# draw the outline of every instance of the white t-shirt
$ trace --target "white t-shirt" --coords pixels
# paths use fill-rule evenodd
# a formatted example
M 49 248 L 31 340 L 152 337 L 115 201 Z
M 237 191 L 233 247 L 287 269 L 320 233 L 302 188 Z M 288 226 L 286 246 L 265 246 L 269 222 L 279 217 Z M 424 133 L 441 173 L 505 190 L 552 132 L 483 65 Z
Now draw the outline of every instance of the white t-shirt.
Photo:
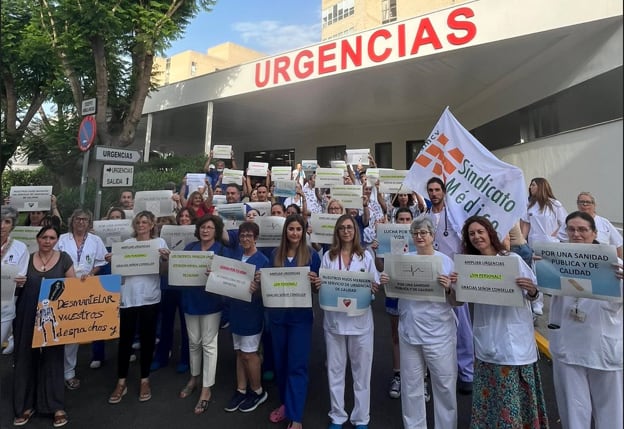
M 527 239 L 530 247 L 534 247 L 537 242 L 558 242 L 557 234 L 559 230 L 565 223 L 567 212 L 559 201 L 552 199 L 553 210 L 545 206 L 543 212 L 537 203 L 530 207 L 522 218 L 525 223 L 529 223 L 530 227 Z
M 98 267 L 106 265 L 105 255 L 107 254 L 107 250 L 102 240 L 99 236 L 87 232 L 87 235 L 78 261 L 78 248 L 76 242 L 72 233 L 68 232 L 61 235 L 57 244 L 56 249 L 67 253 L 72 259 L 76 276 L 79 277 L 83 274 L 88 274 L 94 267 Z
M 26 245 L 20 241 L 9 238 L 10 243 L 7 243 L 7 247 L 1 261 L 2 271 L 4 271 L 6 267 L 11 266 L 17 269 L 17 275 L 25 276 L 27 273 L 29 260 L 30 256 Z M 0 320 L 2 323 L 9 322 L 15 318 L 15 298 L 6 302 L 2 302 Z M 15 290 L 14 285 L 13 283 L 13 290 Z

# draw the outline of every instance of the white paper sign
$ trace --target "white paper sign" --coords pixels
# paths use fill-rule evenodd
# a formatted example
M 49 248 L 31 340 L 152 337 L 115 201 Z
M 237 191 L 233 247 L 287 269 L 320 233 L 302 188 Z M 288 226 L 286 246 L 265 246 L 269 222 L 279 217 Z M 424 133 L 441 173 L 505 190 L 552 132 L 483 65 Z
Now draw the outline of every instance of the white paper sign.
M 337 220 L 341 215 L 337 214 L 315 213 L 311 213 L 311 225 L 312 229 L 311 238 L 312 243 L 331 244 L 333 240 L 333 234 Z
M 317 160 L 303 160 L 301 161 L 302 169 L 305 171 L 314 171 L 318 168 L 318 164 Z
M 280 245 L 282 231 L 285 220 L 285 218 L 280 216 L 264 216 L 255 218 L 255 223 L 258 224 L 260 231 L 256 243 L 256 247 L 276 247 Z
M 339 168 L 326 168 L 318 167 L 316 173 L 315 188 L 330 188 L 334 186 L 339 186 L 344 185 L 344 178 L 343 170 Z
M 416 255 L 399 255 L 387 254 L 384 260 L 384 269 L 390 278 L 390 283 L 384 286 L 387 297 L 424 301 L 437 302 L 446 302 L 445 290 L 440 285 L 437 279 L 442 270 L 442 259 L 438 256 Z
M 410 231 L 411 225 L 407 224 L 399 224 L 377 223 L 376 228 L 378 245 L 377 252 L 377 256 L 382 257 L 387 254 L 405 254 L 411 252 L 415 252 L 416 248 L 413 242 L 412 236 Z
M 211 269 L 212 261 L 215 253 L 211 251 L 172 251 L 169 256 L 168 267 L 168 282 L 170 286 L 201 286 L 205 287 L 207 279 L 207 271 Z
M 271 202 L 269 201 L 265 202 L 250 202 L 244 203 L 253 209 L 257 210 L 260 216 L 270 216 Z
M 224 185 L 231 184 L 235 184 L 241 186 L 243 182 L 244 171 L 224 168 L 222 178 L 222 184 Z
M 229 220 L 245 221 L 246 210 L 245 203 L 232 203 L 230 204 L 224 204 L 216 206 L 215 207 L 218 214 L 224 221 Z
M 372 297 L 371 290 L 371 286 L 373 279 L 373 274 L 369 272 L 361 272 L 336 270 L 332 270 L 321 268 L 319 273 L 322 283 L 319 292 L 319 305 L 323 310 L 330 311 L 344 312 L 352 316 L 356 316 L 364 314 L 370 305 Z
M 224 160 L 231 159 L 232 155 L 232 146 L 230 145 L 214 145 L 212 149 L 212 158 L 215 159 L 219 159 Z
M 159 240 L 154 239 L 145 241 L 136 242 L 112 243 L 111 274 L 119 274 L 123 276 L 134 275 L 155 274 L 159 274 L 159 261 L 160 257 L 159 250 Z
M 309 267 L 280 267 L 276 268 L 264 268 L 260 270 L 261 274 L 261 288 L 263 303 L 264 307 L 277 308 L 308 308 L 312 307 L 311 287 L 308 275 L 309 271 Z
M 16 286 L 15 279 L 19 272 L 20 267 L 15 264 L 3 264 L 0 274 L 1 281 L 0 285 L 1 291 L 1 306 L 4 307 L 11 304 L 14 300 Z M 9 321 L 2 323 L 11 323 Z
M 195 236 L 195 225 L 163 225 L 159 236 L 164 239 L 167 245 L 170 250 L 176 250 L 180 251 L 184 249 L 186 245 L 197 240 Z
M 146 210 L 154 214 L 154 216 L 158 217 L 174 215 L 174 203 L 172 199 L 173 192 L 170 190 L 157 190 L 153 191 L 142 191 L 136 192 L 134 206 L 133 210 L 135 215 L 140 212 Z
M 362 185 L 339 185 L 337 186 L 332 186 L 331 189 L 332 198 L 336 199 L 342 202 L 345 208 L 352 208 L 363 209 L 362 194 Z
M 288 197 L 293 198 L 296 193 L 296 186 L 298 182 L 291 180 L 275 180 L 275 184 L 273 192 L 273 195 L 277 196 Z
M 519 262 L 518 258 L 507 256 L 492 256 L 456 254 L 454 257 L 455 269 L 458 274 L 458 279 L 456 285 L 456 297 L 458 301 L 497 305 L 523 307 L 525 302 L 522 290 L 515 283 L 520 274 Z
M 10 189 L 10 205 L 20 212 L 41 211 L 49 211 L 51 208 L 51 204 L 52 186 L 12 186 Z
M 269 169 L 269 163 L 263 162 L 249 162 L 248 165 L 247 172 L 247 176 L 254 176 L 265 177 L 267 176 L 267 172 Z
M 271 169 L 271 178 L 273 181 L 286 180 L 292 180 L 291 175 L 291 168 L 288 166 L 273 166 Z
M 199 190 L 202 194 L 206 186 L 206 175 L 203 173 L 186 173 L 186 183 L 188 190 L 188 195 L 192 194 L 191 193 Z
M 217 294 L 249 302 L 253 299 L 250 290 L 250 286 L 255 274 L 256 269 L 255 265 L 233 259 L 215 255 L 212 264 L 212 270 L 207 280 L 205 290 Z
M 380 169 L 378 168 L 367 168 L 366 171 L 366 181 L 368 185 L 376 185 L 376 184 L 379 179 L 379 173 Z
M 346 149 L 346 163 L 353 165 L 361 164 L 364 165 L 369 165 L 369 159 L 370 149 Z
M 401 188 L 403 182 L 409 170 L 403 170 L 379 169 L 380 193 L 397 193 Z
M 131 237 L 133 233 L 132 220 L 130 219 L 115 219 L 113 220 L 99 220 L 93 221 L 93 230 L 94 234 L 100 237 L 107 247 L 111 247 L 113 243 L 117 243 L 122 242 Z
M 27 247 L 29 253 L 32 253 L 38 250 L 38 245 L 36 240 L 36 236 L 41 229 L 41 227 L 35 226 L 15 226 L 11 232 L 10 237 L 16 240 L 23 242 Z

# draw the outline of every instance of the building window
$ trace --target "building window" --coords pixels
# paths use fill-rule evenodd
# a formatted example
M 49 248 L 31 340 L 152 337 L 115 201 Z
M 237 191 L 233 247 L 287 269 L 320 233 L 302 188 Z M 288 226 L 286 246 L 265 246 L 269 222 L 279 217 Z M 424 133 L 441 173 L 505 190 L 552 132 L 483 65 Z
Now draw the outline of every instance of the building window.
M 191 76 L 195 76 L 197 71 L 197 66 L 195 61 L 194 61 L 192 62 L 191 63 Z
M 322 26 L 325 27 L 335 23 L 350 16 L 354 15 L 354 8 L 355 0 L 340 0 L 335 4 L 329 7 L 322 10 Z
M 383 168 L 392 168 L 392 142 L 384 142 L 382 143 L 375 143 L 375 160 L 378 167 Z
M 382 8 L 382 24 L 386 24 L 397 20 L 397 11 L 396 0 L 382 0 L 381 4 Z
M 416 140 L 412 141 L 406 141 L 406 169 L 410 169 L 412 164 L 416 158 L 416 157 L 424 145 L 425 141 L 423 140 Z
M 330 167 L 330 161 L 337 160 L 344 160 L 344 156 L 346 152 L 346 145 L 342 145 L 338 146 L 333 146 L 317 147 L 317 163 L 319 167 Z

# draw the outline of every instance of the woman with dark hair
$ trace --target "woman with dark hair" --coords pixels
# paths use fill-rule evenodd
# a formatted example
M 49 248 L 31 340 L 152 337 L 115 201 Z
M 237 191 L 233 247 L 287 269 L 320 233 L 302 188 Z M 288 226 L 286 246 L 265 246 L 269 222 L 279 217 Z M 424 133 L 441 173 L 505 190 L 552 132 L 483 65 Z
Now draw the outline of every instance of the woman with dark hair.
M 562 428 L 579 429 L 589 428 L 593 422 L 596 428 L 619 428 L 624 426 L 623 409 L 624 398 L 623 393 L 623 306 L 621 302 L 566 296 L 552 296 L 549 315 L 549 329 L 550 350 L 552 354 L 554 387 Z M 565 229 L 570 243 L 589 244 L 599 244 L 596 239 L 598 232 L 594 218 L 587 212 L 575 211 L 565 218 Z M 622 260 L 618 257 L 618 263 L 615 267 L 615 275 L 620 281 L 620 292 L 622 288 Z
M 396 218 L 396 211 L 401 208 L 406 208 L 410 210 L 413 217 L 417 217 L 420 213 L 424 213 L 427 209 L 426 203 L 422 197 L 416 193 L 412 193 L 403 191 L 392 195 L 391 198 L 392 207 L 388 214 L 391 222 Z
M 290 420 L 289 429 L 300 429 L 307 396 L 308 378 L 308 367 L 311 344 L 313 317 L 313 309 L 309 308 L 267 308 L 268 317 L 271 331 L 277 381 L 280 394 L 281 405 L 270 414 L 270 422 L 277 423 L 286 419 Z M 280 245 L 274 250 L 271 261 L 273 267 L 309 267 L 310 271 L 308 275 L 311 284 L 315 291 L 321 283 L 318 274 L 321 262 L 317 252 L 306 243 L 306 223 L 303 217 L 297 213 L 287 217 L 284 223 Z
M 259 270 L 269 266 L 269 262 L 265 255 L 257 249 L 256 242 L 259 235 L 259 226 L 253 222 L 245 221 L 238 228 L 239 247 L 233 251 L 233 258 L 254 265 L 256 269 L 256 275 L 250 285 L 251 301 L 247 302 L 239 299 L 228 298 L 230 329 L 232 333 L 233 346 L 236 353 L 236 389 L 233 396 L 225 407 L 225 411 L 232 412 L 238 410 L 245 412 L 253 411 L 268 399 L 268 393 L 262 386 L 261 363 L 259 348 L 262 336 L 264 316 L 264 312 L 259 287 Z
M 520 275 L 509 287 L 521 289 L 526 300 L 524 307 L 479 304 L 475 302 L 473 325 L 475 355 L 471 428 L 476 429 L 500 426 L 502 418 L 506 423 L 505 427 L 549 428 L 539 369 L 537 362 L 538 355 L 534 335 L 533 317 L 530 307 L 530 301 L 537 299 L 539 294 L 534 273 L 519 255 L 506 251 L 490 221 L 483 216 L 472 216 L 466 220 L 462 229 L 462 239 L 463 253 L 471 255 L 500 256 L 517 259 Z M 453 273 L 450 278 L 454 283 L 457 279 L 457 273 Z
M 370 385 L 373 351 L 373 340 L 374 336 L 372 311 L 370 307 L 361 315 L 353 316 L 346 313 L 325 310 L 323 324 L 327 355 L 327 372 L 330 392 L 331 408 L 329 414 L 331 420 L 330 429 L 339 429 L 350 418 L 344 408 L 345 403 L 344 392 L 347 358 L 350 362 L 353 382 L 354 406 L 350 416 L 351 423 L 358 429 L 367 429 L 370 417 Z M 344 271 L 367 272 L 372 273 L 374 279 L 371 283 L 371 293 L 377 293 L 379 286 L 379 274 L 376 270 L 372 254 L 365 251 L 361 244 L 359 229 L 353 217 L 346 214 L 339 217 L 335 225 L 332 244 L 328 252 L 323 255 L 321 268 Z
M 44 226 L 43 222 L 44 218 L 56 218 L 58 221 L 59 229 L 62 222 L 61 214 L 58 209 L 56 197 L 53 194 L 51 197 L 51 207 L 49 211 L 29 211 L 24 222 L 24 226 Z
M 18 289 L 18 296 L 16 304 L 16 317 L 14 321 L 14 339 L 15 345 L 14 358 L 13 409 L 15 417 L 12 423 L 16 426 L 26 425 L 35 412 L 35 406 L 37 411 L 46 414 L 53 414 L 53 427 L 62 427 L 69 421 L 65 411 L 64 384 L 64 345 L 51 345 L 40 348 L 33 348 L 32 344 L 41 285 L 43 278 L 57 278 L 76 277 L 71 257 L 66 252 L 55 250 L 60 234 L 59 229 L 52 226 L 43 226 L 36 237 L 38 250 L 31 255 L 24 285 Z
M 215 383 L 218 348 L 218 336 L 223 300 L 221 296 L 206 291 L 202 288 L 187 288 L 182 291 L 182 304 L 189 344 L 189 356 L 191 377 L 178 396 L 183 399 L 190 396 L 201 383 L 201 391 L 199 399 L 193 412 L 198 415 L 205 412 L 211 399 L 211 388 Z M 198 240 L 187 245 L 183 250 L 188 251 L 208 251 L 220 256 L 230 257 L 230 251 L 222 242 L 224 226 L 223 221 L 216 215 L 205 215 L 198 220 L 195 225 L 195 236 Z
M 179 225 L 194 225 L 198 219 L 198 215 L 192 207 L 182 207 L 176 215 L 176 223 Z
M 148 211 L 141 211 L 134 216 L 132 223 L 133 237 L 124 242 L 137 242 L 155 240 L 159 248 L 160 261 L 159 270 L 160 274 L 149 274 L 127 275 L 122 278 L 121 298 L 119 314 L 120 320 L 120 334 L 118 346 L 117 369 L 118 380 L 114 390 L 108 399 L 109 404 L 118 404 L 127 392 L 127 380 L 130 356 L 132 352 L 132 344 L 136 330 L 138 329 L 140 341 L 140 386 L 139 401 L 144 402 L 151 399 L 151 391 L 149 379 L 150 369 L 155 345 L 158 310 L 161 297 L 160 276 L 167 272 L 169 254 L 170 252 L 164 239 L 157 237 L 155 215 Z

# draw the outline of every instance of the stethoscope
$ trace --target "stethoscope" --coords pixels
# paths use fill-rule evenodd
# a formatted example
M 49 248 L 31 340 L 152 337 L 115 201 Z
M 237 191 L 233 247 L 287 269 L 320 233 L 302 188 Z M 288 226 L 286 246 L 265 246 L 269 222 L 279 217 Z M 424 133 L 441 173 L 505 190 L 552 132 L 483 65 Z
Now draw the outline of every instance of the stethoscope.
M 444 205 L 444 223 L 445 229 L 444 227 L 443 236 L 447 238 L 449 234 L 448 229 L 448 221 L 446 205 Z M 433 246 L 435 250 L 439 250 L 439 243 L 436 241 L 434 241 Z M 428 208 L 426 212 L 426 213 L 431 214 L 432 214 L 431 209 L 432 208 Z M 436 224 L 436 233 L 437 231 L 437 222 Z M 434 240 L 435 238 L 435 231 L 434 233 Z

